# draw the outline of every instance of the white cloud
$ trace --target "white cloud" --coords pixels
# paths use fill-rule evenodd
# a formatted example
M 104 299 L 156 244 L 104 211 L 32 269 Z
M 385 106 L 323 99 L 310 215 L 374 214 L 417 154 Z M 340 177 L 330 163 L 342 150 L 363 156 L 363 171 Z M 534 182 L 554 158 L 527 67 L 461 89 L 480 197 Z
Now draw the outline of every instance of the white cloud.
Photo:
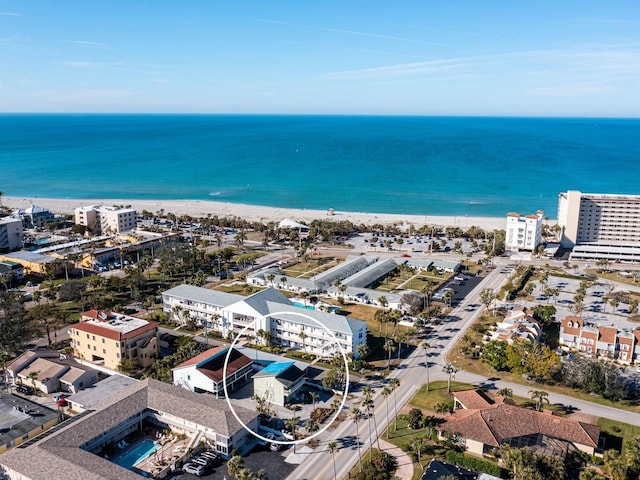
M 0 11 L 0 16 L 22 16 L 24 15 L 20 13 L 10 12 L 6 12 L 2 11 L 1 13 Z
M 103 48 L 107 48 L 107 46 L 105 43 L 88 41 L 82 40 L 77 40 L 73 42 L 75 43 L 83 46 L 94 47 Z

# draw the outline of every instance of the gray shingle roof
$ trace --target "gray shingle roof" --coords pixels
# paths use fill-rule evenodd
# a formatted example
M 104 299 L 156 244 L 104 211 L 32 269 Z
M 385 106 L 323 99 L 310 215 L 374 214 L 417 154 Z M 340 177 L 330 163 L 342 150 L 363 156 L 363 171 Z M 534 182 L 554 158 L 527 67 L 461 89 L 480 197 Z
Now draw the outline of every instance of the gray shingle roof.
M 169 295 L 175 297 L 223 307 L 233 304 L 245 298 L 239 295 L 223 292 L 204 288 L 186 284 L 183 284 L 163 292 L 163 295 Z
M 341 315 L 333 314 L 316 310 L 309 310 L 291 305 L 286 305 L 269 301 L 268 308 L 270 313 L 277 313 L 274 317 L 283 319 L 316 328 L 320 327 L 317 323 L 301 315 L 303 314 L 315 319 L 322 325 L 334 332 L 346 333 L 351 334 L 367 326 L 366 322 Z M 286 312 L 292 312 L 290 315 Z
M 228 437 L 243 429 L 232 414 L 225 400 L 218 400 L 211 396 L 200 395 L 175 386 L 150 379 L 145 379 L 114 395 L 98 406 L 95 411 L 28 447 L 14 449 L 0 456 L 0 463 L 32 480 L 48 480 L 56 477 L 56 472 L 60 472 L 60 478 L 67 480 L 96 480 L 113 479 L 136 480 L 142 478 L 136 474 L 87 451 L 82 450 L 80 446 L 98 437 L 104 432 L 123 423 L 131 416 L 148 409 L 170 414 L 209 428 L 216 432 Z M 240 407 L 235 407 L 236 412 L 243 422 L 249 423 L 256 417 L 255 413 Z

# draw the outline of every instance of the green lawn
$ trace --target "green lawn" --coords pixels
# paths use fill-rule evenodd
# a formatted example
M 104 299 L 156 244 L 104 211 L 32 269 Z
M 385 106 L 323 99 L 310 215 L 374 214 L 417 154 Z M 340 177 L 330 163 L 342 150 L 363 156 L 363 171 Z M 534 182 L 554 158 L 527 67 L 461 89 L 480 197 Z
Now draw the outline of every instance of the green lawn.
M 637 426 L 619 422 L 605 418 L 598 418 L 597 425 L 601 428 L 601 432 L 605 439 L 604 450 L 613 449 L 620 450 L 626 441 L 635 439 L 640 437 L 640 426 Z
M 437 380 L 429 383 L 429 390 L 427 393 L 426 384 L 423 385 L 409 402 L 411 406 L 417 408 L 431 412 L 435 412 L 435 406 L 439 403 L 447 403 L 453 400 L 453 396 L 447 393 L 447 380 Z M 477 388 L 474 386 L 463 382 L 451 381 L 451 391 L 453 392 L 467 390 Z

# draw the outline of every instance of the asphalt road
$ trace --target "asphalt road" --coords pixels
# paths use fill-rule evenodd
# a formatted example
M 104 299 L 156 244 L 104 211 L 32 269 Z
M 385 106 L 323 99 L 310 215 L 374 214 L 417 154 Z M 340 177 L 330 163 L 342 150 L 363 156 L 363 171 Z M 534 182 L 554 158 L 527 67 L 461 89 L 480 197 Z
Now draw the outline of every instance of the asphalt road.
M 430 381 L 447 379 L 447 375 L 442 371 L 447 353 L 482 312 L 484 308 L 478 298 L 481 290 L 488 287 L 497 291 L 506 280 L 513 266 L 504 263 L 493 270 L 467 294 L 440 325 L 434 326 L 427 339 L 431 347 L 428 353 L 428 373 Z M 357 433 L 355 424 L 350 420 L 343 421 L 335 430 L 330 430 L 323 436 L 321 445 L 297 468 L 288 476 L 288 480 L 327 480 L 334 479 L 332 457 L 325 447 L 331 439 L 338 443 L 339 449 L 335 455 L 337 478 L 344 478 L 358 462 L 357 439 L 363 453 L 370 447 L 369 424 L 366 419 L 359 422 Z M 378 433 L 383 433 L 388 423 L 386 409 L 389 409 L 389 420 L 404 407 L 422 384 L 426 383 L 427 373 L 425 362 L 425 352 L 420 348 L 413 348 L 398 368 L 393 371 L 392 376 L 400 381 L 400 385 L 394 395 L 390 396 L 388 406 L 379 392 L 382 386 L 388 383 L 389 378 L 372 382 L 371 384 L 376 390 L 374 415 L 378 431 L 373 431 L 375 424 L 371 424 L 373 443 Z M 562 395 L 549 393 L 549 402 L 570 406 L 576 411 L 599 417 L 609 418 L 631 424 L 640 424 L 640 414 L 612 408 Z M 534 384 L 530 386 L 504 382 L 497 378 L 488 378 L 460 371 L 456 375 L 456 380 L 475 384 L 490 389 L 511 388 L 514 394 L 529 397 L 528 390 L 540 388 Z M 360 406 L 362 394 L 357 392 L 354 399 L 349 401 L 345 407 Z

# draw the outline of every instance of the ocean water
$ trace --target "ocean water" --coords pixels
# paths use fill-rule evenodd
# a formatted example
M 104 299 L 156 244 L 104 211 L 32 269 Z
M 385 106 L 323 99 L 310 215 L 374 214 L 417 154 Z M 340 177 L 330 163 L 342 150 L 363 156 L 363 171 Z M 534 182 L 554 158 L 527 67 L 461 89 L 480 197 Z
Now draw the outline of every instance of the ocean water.
M 195 199 L 284 207 L 425 215 L 503 216 L 508 210 L 529 213 L 542 208 L 551 219 L 556 217 L 558 192 L 574 189 L 592 193 L 640 194 L 640 119 L 623 119 L 327 116 L 273 115 L 24 115 L 0 114 L 0 190 L 7 196 L 70 198 Z

